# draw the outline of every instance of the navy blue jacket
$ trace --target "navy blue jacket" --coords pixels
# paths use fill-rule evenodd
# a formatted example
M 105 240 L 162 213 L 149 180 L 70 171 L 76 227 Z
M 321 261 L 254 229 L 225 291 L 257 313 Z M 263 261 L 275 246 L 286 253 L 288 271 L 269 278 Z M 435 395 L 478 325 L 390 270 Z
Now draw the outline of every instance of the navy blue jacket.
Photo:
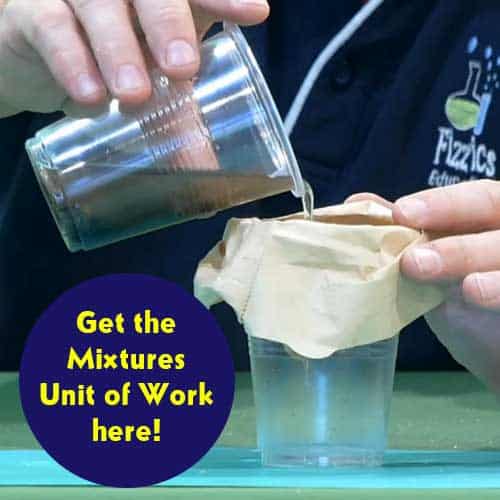
M 341 202 L 352 192 L 373 191 L 391 200 L 419 190 L 477 178 L 500 178 L 496 151 L 500 151 L 500 32 L 500 6 L 496 0 L 388 0 L 343 50 L 328 64 L 308 101 L 292 139 L 305 177 L 315 189 L 318 206 Z M 88 253 L 70 254 L 65 248 L 39 190 L 23 149 L 24 140 L 57 116 L 42 116 L 25 113 L 0 122 L 0 369 L 16 369 L 25 338 L 38 315 L 60 293 L 83 280 L 112 272 L 136 272 L 160 275 L 190 289 L 197 262 L 220 238 L 227 220 L 230 216 L 273 216 L 299 210 L 299 203 L 289 193 L 222 213 L 212 219 L 189 223 Z M 360 6 L 360 0 L 343 0 L 338 2 L 274 0 L 271 20 L 262 26 L 246 30 L 283 115 L 287 111 L 313 59 Z M 446 369 L 458 367 L 420 319 L 401 336 L 399 367 L 405 369 Z M 214 310 L 228 337 L 239 369 L 248 367 L 245 336 L 227 305 Z M 470 101 L 478 116 L 464 113 L 457 96 Z M 491 96 L 490 106 L 480 106 L 484 96 Z

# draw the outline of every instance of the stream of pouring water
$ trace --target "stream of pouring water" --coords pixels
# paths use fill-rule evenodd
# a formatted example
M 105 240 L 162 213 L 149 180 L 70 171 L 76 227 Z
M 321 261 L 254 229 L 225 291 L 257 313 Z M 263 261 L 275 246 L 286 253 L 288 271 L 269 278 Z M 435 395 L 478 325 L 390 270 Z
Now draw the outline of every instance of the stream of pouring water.
M 306 181 L 304 182 L 305 190 L 303 198 L 302 196 L 302 201 L 304 216 L 307 220 L 313 221 L 314 215 L 314 193 L 309 183 Z
M 315 422 L 312 422 L 315 442 L 319 444 L 328 442 L 328 420 L 326 415 L 328 406 L 327 399 L 327 388 L 326 379 L 320 374 L 311 373 L 310 359 L 304 358 L 304 373 L 307 386 L 311 393 L 317 395 L 314 399 L 314 403 L 317 407 L 316 412 L 318 416 Z M 306 180 L 305 185 L 305 191 L 302 200 L 304 215 L 304 219 L 314 221 L 314 193 L 310 184 Z
M 304 215 L 304 219 L 312 221 L 313 220 L 314 202 L 314 194 L 312 188 L 308 182 L 304 180 L 304 194 L 302 197 L 302 202 Z M 303 358 L 303 362 L 305 379 L 305 383 L 308 388 L 311 384 L 311 378 L 309 361 L 307 358 Z

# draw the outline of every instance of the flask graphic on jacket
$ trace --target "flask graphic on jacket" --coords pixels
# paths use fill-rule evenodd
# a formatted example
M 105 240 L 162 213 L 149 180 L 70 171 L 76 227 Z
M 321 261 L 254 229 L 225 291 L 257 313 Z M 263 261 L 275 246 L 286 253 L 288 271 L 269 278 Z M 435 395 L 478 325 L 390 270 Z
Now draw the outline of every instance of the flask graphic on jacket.
M 469 73 L 466 86 L 464 90 L 455 93 L 449 96 L 446 103 L 446 114 L 448 119 L 455 129 L 462 131 L 467 131 L 473 129 L 477 125 L 481 106 L 481 98 L 477 91 L 479 84 L 481 73 L 481 64 L 477 61 L 469 61 Z

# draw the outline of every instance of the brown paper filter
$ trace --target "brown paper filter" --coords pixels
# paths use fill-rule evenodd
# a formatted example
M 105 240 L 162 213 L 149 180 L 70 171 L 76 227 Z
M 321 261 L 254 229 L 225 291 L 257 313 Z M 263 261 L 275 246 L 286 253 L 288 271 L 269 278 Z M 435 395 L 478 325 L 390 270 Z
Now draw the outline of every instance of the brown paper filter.
M 230 304 L 249 335 L 282 343 L 301 355 L 310 358 L 324 358 L 339 350 L 387 339 L 398 334 L 402 328 L 441 303 L 445 297 L 438 287 L 416 283 L 405 278 L 399 271 L 400 260 L 405 250 L 415 243 L 425 241 L 426 236 L 413 229 L 394 225 L 390 209 L 370 201 L 323 208 L 315 211 L 314 221 L 305 220 L 302 213 L 278 219 L 232 219 L 227 225 L 223 240 L 200 262 L 195 278 L 195 296 L 208 307 L 222 301 Z

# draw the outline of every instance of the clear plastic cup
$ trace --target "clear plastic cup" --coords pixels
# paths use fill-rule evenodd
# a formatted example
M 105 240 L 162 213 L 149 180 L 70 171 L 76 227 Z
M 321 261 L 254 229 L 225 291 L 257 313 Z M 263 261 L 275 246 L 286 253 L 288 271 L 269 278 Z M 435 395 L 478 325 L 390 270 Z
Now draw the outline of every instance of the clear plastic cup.
M 201 50 L 201 69 L 197 78 L 191 82 L 173 83 L 156 70 L 152 71 L 153 95 L 149 103 L 138 110 L 122 109 L 117 101 L 113 100 L 104 114 L 96 118 L 76 119 L 66 118 L 38 132 L 26 145 L 35 172 L 67 247 L 72 251 L 87 250 L 196 218 L 205 218 L 223 209 L 291 190 L 298 198 L 303 196 L 304 184 L 295 158 L 269 90 L 243 34 L 236 26 L 227 25 L 223 31 L 203 43 Z
M 262 453 L 263 465 L 276 467 L 291 466 L 329 467 L 342 466 L 377 466 L 382 464 L 386 444 L 388 420 L 393 387 L 398 337 L 369 345 L 340 351 L 325 359 L 307 359 L 295 354 L 282 344 L 248 336 L 254 394 L 256 404 L 258 445 Z

